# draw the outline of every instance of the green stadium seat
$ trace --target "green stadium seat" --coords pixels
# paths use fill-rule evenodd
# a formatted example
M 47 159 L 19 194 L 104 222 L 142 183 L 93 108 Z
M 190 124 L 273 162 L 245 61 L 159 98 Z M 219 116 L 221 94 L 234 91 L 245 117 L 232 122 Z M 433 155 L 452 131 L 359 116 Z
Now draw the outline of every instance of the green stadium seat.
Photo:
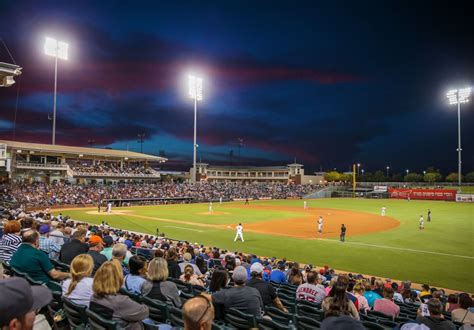
M 226 323 L 227 323 L 237 328 L 242 329 L 255 328 L 257 327 L 257 323 L 256 318 L 254 315 L 244 313 L 234 308 L 230 308 L 226 313 L 225 318 Z
M 165 323 L 169 322 L 170 318 L 169 309 L 169 305 L 161 301 L 153 299 L 151 299 L 147 297 L 143 297 L 142 299 L 142 303 L 148 306 L 150 312 L 149 317 L 153 320 L 157 322 Z
M 65 312 L 69 325 L 71 329 L 77 329 L 86 328 L 88 320 L 86 313 L 87 306 L 77 304 L 73 302 L 65 297 L 62 297 L 63 304 L 63 308 Z
M 285 312 L 275 307 L 269 307 L 265 309 L 265 315 L 269 316 L 274 320 L 280 323 L 287 324 L 291 321 L 294 325 L 295 323 L 295 316 L 294 314 Z
M 272 320 L 265 318 L 262 318 L 258 319 L 258 329 L 261 330 L 288 330 L 289 328 L 288 324 L 286 324 L 280 323 L 273 319 Z
M 374 322 L 364 321 L 362 322 L 363 326 L 367 329 L 376 330 L 385 330 L 386 328 L 384 326 Z
M 90 326 L 91 329 L 104 330 L 117 330 L 121 329 L 117 322 L 115 321 L 109 320 L 102 316 L 97 313 L 94 312 L 89 309 L 86 309 L 86 314 L 88 317 L 88 322 Z
M 321 324 L 321 323 L 313 318 L 304 316 L 297 315 L 296 318 L 297 329 L 302 330 L 308 330 L 320 328 Z

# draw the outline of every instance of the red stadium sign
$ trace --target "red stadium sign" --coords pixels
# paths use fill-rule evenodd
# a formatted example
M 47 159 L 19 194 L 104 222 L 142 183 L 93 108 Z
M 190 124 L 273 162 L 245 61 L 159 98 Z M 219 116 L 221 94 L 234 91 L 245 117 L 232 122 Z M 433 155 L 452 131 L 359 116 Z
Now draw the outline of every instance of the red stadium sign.
M 420 189 L 398 188 L 389 188 L 388 191 L 390 198 L 401 199 L 406 199 L 408 198 L 416 200 L 437 200 L 456 201 L 456 196 L 457 190 L 453 189 Z

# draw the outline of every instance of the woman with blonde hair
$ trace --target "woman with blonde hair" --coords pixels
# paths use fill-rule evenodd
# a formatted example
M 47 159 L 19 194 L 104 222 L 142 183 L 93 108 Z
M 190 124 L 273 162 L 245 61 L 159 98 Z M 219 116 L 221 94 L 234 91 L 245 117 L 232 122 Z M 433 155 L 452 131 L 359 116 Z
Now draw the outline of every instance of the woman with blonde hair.
M 353 292 L 358 301 L 359 311 L 364 313 L 365 315 L 369 309 L 370 311 L 370 307 L 367 300 L 364 296 L 366 284 L 364 281 L 358 281 L 355 285 L 353 289 Z
M 168 264 L 166 260 L 162 258 L 155 258 L 148 264 L 148 271 L 147 275 L 148 279 L 152 282 L 152 287 L 151 291 L 147 295 L 147 297 L 165 302 L 171 303 L 176 307 L 181 307 L 182 303 L 180 299 L 178 290 L 176 284 L 170 281 L 166 281 L 169 275 Z
M 62 295 L 77 304 L 89 306 L 90 300 L 93 294 L 92 287 L 93 283 L 93 279 L 91 276 L 94 264 L 92 257 L 87 254 L 80 254 L 73 259 L 70 266 L 71 277 L 62 282 Z
M 127 296 L 118 293 L 123 284 L 124 280 L 122 272 L 122 267 L 119 261 L 113 260 L 104 263 L 97 271 L 94 277 L 93 286 L 93 294 L 90 305 L 90 310 L 97 313 L 106 318 L 118 322 L 119 326 L 126 329 L 142 329 L 142 321 L 149 317 L 149 310 L 147 306 L 137 303 Z
M 183 273 L 180 277 L 180 280 L 193 285 L 204 286 L 204 284 L 202 280 L 194 273 L 194 270 L 192 266 L 190 265 L 186 265 L 184 269 L 184 275 Z

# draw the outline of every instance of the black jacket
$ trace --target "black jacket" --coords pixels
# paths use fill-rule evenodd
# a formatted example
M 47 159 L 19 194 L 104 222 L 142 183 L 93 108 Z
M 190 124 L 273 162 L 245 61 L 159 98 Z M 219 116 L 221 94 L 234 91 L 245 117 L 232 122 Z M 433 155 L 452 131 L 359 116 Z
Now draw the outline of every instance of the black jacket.
M 60 252 L 59 260 L 64 263 L 69 264 L 71 263 L 74 258 L 78 255 L 83 253 L 87 253 L 89 249 L 88 244 L 82 242 L 77 239 L 72 239 L 71 241 L 62 245 Z

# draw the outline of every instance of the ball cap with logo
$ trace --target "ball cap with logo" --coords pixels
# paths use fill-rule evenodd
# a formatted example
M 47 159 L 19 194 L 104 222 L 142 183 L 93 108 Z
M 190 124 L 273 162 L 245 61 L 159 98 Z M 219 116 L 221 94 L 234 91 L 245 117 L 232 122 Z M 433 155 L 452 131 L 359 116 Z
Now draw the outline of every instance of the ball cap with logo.
M 0 302 L 0 327 L 8 324 L 12 319 L 19 318 L 31 311 L 38 310 L 51 302 L 52 298 L 51 292 L 48 288 L 41 286 L 30 286 L 26 280 L 18 277 L 0 280 L 0 293 L 1 297 Z

